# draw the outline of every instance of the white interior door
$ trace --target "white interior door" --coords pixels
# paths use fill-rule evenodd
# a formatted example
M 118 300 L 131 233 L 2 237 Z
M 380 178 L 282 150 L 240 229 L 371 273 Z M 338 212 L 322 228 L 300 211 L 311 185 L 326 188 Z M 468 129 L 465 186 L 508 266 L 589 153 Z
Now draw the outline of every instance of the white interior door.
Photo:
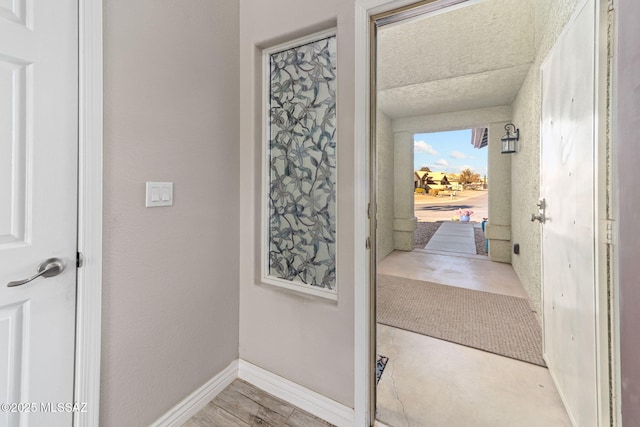
M 71 426 L 73 407 L 58 407 L 57 403 L 73 403 L 76 272 L 78 96 L 77 0 L 0 0 L 0 404 L 5 403 L 0 412 L 0 426 Z M 41 277 L 20 286 L 8 287 L 6 284 L 33 276 L 41 262 L 54 257 L 62 260 L 67 267 L 56 277 Z
M 545 200 L 546 220 L 542 226 L 544 353 L 551 373 L 575 425 L 584 427 L 597 426 L 596 326 L 595 235 L 595 149 L 595 0 L 588 0 L 580 9 L 558 40 L 542 67 L 541 189 L 541 195 Z

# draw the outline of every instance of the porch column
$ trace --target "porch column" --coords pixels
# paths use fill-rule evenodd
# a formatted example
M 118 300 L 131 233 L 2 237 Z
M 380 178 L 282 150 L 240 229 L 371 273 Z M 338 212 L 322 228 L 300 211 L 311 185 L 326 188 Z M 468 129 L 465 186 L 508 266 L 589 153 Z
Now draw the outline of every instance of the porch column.
M 417 224 L 417 219 L 414 215 L 414 183 L 413 179 L 414 171 L 414 152 L 413 135 L 408 132 L 399 132 L 394 134 L 394 245 L 396 250 L 413 251 L 414 234 Z
M 511 154 L 501 154 L 501 139 L 505 132 L 504 127 L 506 123 L 494 123 L 489 125 L 488 138 L 488 164 L 489 186 L 488 209 L 489 221 L 484 231 L 489 242 L 489 258 L 493 261 L 511 263 Z

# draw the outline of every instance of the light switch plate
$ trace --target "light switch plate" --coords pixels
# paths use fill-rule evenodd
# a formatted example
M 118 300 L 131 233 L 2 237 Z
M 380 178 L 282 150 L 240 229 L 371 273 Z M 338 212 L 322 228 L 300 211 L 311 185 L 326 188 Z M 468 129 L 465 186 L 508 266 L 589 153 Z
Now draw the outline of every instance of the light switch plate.
M 173 206 L 173 182 L 146 182 L 146 207 Z

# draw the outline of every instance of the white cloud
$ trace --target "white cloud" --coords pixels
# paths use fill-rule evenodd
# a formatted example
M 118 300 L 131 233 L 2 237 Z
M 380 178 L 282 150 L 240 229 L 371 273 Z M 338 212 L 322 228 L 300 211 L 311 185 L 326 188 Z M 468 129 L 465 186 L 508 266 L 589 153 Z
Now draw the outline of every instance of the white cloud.
M 439 153 L 429 144 L 428 144 L 424 141 L 415 141 L 414 146 L 415 151 L 424 152 L 432 155 L 436 155 Z
M 441 159 L 435 162 L 435 164 L 439 166 L 448 166 L 448 162 L 444 159 Z
M 452 158 L 457 159 L 464 159 L 469 158 L 467 155 L 459 151 L 452 151 L 450 154 Z

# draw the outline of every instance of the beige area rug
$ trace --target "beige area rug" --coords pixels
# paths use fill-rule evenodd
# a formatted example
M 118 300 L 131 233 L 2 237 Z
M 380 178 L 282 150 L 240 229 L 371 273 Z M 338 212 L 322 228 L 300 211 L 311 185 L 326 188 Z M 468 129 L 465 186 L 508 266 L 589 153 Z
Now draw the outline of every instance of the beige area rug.
M 379 274 L 377 282 L 377 321 L 383 324 L 456 343 L 545 367 L 546 365 L 542 357 L 542 335 L 541 328 L 527 300 L 523 298 L 496 294 L 386 275 Z

